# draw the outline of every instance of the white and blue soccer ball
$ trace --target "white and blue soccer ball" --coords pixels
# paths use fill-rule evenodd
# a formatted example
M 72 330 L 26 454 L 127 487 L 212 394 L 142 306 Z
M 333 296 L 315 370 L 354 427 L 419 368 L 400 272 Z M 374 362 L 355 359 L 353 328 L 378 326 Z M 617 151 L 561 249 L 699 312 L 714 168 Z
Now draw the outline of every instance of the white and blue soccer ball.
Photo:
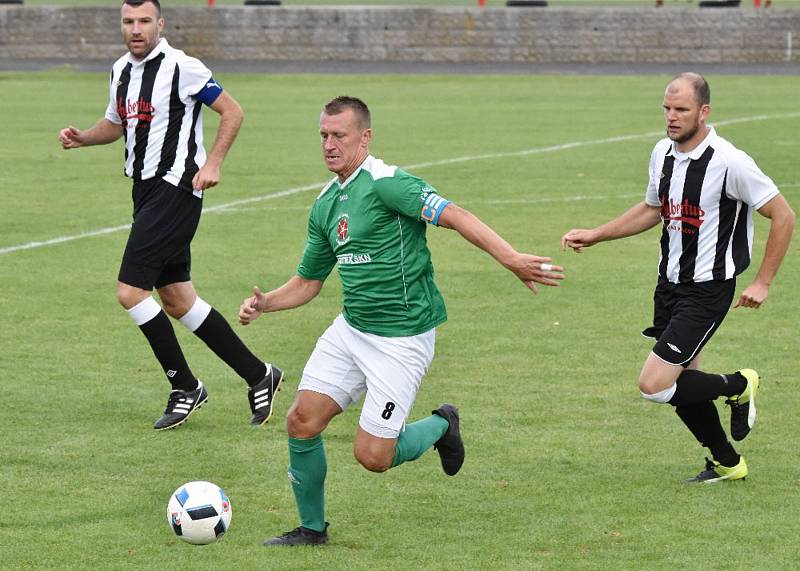
M 230 527 L 232 515 L 231 503 L 224 491 L 214 484 L 206 481 L 193 481 L 180 486 L 170 497 L 167 508 L 167 520 L 172 529 L 177 536 L 188 543 L 203 545 L 213 543 L 223 536 Z

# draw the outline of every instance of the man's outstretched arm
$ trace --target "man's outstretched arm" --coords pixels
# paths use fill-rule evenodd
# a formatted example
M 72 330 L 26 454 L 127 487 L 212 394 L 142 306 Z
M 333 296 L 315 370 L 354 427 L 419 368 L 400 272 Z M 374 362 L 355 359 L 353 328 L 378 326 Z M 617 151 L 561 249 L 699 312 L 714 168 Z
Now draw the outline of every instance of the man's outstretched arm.
M 455 230 L 469 242 L 488 253 L 504 267 L 513 273 L 530 289 L 536 294 L 537 290 L 535 283 L 551 286 L 558 286 L 558 280 L 564 279 L 563 268 L 551 264 L 551 258 L 518 252 L 504 239 L 490 227 L 469 211 L 449 202 L 441 213 L 437 222 L 439 226 Z
M 580 253 L 582 248 L 592 246 L 600 242 L 623 238 L 635 235 L 654 227 L 660 220 L 660 208 L 649 205 L 643 201 L 635 205 L 620 216 L 594 229 L 572 229 L 561 238 L 562 250 L 571 247 L 576 252 Z

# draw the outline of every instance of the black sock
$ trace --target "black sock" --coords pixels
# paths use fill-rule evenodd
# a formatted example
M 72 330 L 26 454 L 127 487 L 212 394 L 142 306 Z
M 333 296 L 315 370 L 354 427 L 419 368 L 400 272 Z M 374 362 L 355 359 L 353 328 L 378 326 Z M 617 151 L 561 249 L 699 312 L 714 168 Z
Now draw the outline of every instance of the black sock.
M 157 359 L 161 365 L 174 390 L 192 390 L 198 387 L 197 380 L 189 368 L 177 339 L 171 323 L 163 309 L 153 318 L 139 327 L 147 339 Z
M 740 395 L 747 388 L 747 379 L 738 372 L 722 375 L 726 381 L 726 383 L 720 395 L 730 397 Z
M 717 409 L 712 401 L 689 405 L 677 405 L 674 410 L 702 446 L 709 448 L 714 459 L 725 467 L 732 467 L 738 464 L 740 457 L 729 441 L 720 421 Z
M 721 396 L 732 396 L 740 394 L 746 386 L 746 379 L 738 373 L 727 375 L 714 374 L 692 369 L 685 369 L 676 380 L 676 391 L 668 403 L 674 406 L 690 405 L 713 400 Z
M 256 357 L 245 345 L 218 311 L 212 308 L 204 321 L 194 332 L 207 346 L 251 386 L 255 385 L 266 375 L 266 367 L 264 362 Z

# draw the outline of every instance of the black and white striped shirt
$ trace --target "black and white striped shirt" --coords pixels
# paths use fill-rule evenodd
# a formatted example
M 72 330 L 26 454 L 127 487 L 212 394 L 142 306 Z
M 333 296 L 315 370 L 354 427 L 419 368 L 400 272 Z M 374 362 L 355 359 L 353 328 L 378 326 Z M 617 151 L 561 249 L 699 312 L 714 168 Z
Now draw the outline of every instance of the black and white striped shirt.
M 673 283 L 687 283 L 730 279 L 744 271 L 749 265 L 752 251 L 753 229 L 752 211 L 760 208 L 779 193 L 773 181 L 762 172 L 751 157 L 718 135 L 711 127 L 704 141 L 689 153 L 679 153 L 670 139 L 666 138 L 657 143 L 651 155 L 649 170 L 649 182 L 644 200 L 649 206 L 660 207 L 663 224 L 659 274 Z
M 150 54 L 141 61 L 134 60 L 128 52 L 113 64 L 110 79 L 110 97 L 105 116 L 111 122 L 122 125 L 125 142 L 125 175 L 137 181 L 160 177 L 172 184 L 188 191 L 193 191 L 191 183 L 194 174 L 205 164 L 206 154 L 203 144 L 202 103 L 211 104 L 223 89 L 212 79 L 211 71 L 197 59 L 187 56 L 183 51 L 172 48 L 163 37 Z M 200 191 L 194 191 L 197 196 L 203 195 Z

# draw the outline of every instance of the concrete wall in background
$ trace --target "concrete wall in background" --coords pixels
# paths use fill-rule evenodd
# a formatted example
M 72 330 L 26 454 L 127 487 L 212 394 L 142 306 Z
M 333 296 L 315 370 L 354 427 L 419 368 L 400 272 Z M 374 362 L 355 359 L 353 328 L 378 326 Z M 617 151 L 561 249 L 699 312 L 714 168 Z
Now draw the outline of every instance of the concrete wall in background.
M 595 8 L 339 7 L 268 7 L 230 6 L 211 8 L 165 8 L 165 35 L 174 46 L 203 59 L 230 60 L 409 62 L 620 63 L 799 63 L 800 41 L 800 10 L 778 9 L 682 8 Z M 124 52 L 119 29 L 119 9 L 113 8 L 44 7 L 0 5 L 0 58 L 113 60 Z

